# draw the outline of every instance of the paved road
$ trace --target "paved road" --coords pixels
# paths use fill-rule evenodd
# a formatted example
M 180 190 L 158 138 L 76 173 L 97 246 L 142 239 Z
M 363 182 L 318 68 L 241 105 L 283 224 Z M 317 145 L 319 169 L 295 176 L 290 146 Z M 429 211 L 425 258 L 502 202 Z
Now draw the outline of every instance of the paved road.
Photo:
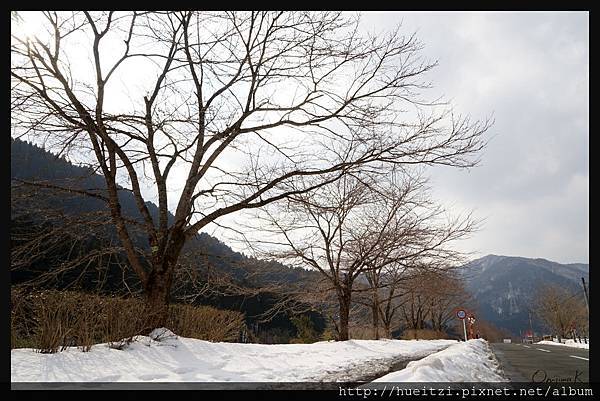
M 557 345 L 517 344 L 491 343 L 491 347 L 501 365 L 509 379 L 514 382 L 589 382 L 589 350 L 575 348 Z

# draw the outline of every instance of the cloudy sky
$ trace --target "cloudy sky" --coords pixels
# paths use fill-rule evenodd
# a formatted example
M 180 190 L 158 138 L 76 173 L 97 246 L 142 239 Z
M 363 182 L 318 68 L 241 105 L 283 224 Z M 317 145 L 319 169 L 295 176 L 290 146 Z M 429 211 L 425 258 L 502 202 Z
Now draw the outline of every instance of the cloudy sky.
M 362 28 L 372 32 L 388 31 L 401 22 L 403 32 L 409 35 L 414 32 L 424 47 L 423 56 L 440 64 L 426 77 L 435 85 L 427 94 L 431 100 L 442 95 L 451 102 L 457 112 L 470 115 L 475 119 L 494 118 L 495 123 L 486 136 L 489 141 L 478 167 L 468 170 L 436 167 L 429 170 L 430 183 L 436 197 L 453 214 L 473 210 L 477 218 L 484 220 L 480 231 L 457 246 L 480 257 L 489 253 L 530 257 L 541 257 L 565 263 L 589 262 L 589 13 L 580 12 L 364 12 Z M 232 242 L 227 241 L 227 233 L 211 232 L 230 243 L 235 249 L 242 250 Z M 37 24 L 24 25 L 36 29 Z M 134 70 L 139 81 L 140 71 Z M 236 216 L 231 216 L 230 221 L 235 222 Z
M 430 170 L 431 184 L 437 197 L 454 211 L 474 209 L 477 217 L 486 219 L 481 230 L 459 246 L 467 250 L 474 250 L 481 256 L 489 253 L 530 257 L 541 257 L 564 263 L 589 261 L 589 14 L 584 12 L 508 12 L 466 13 L 371 12 L 363 14 L 365 28 L 378 30 L 389 29 L 400 22 L 407 32 L 415 31 L 425 46 L 423 54 L 440 64 L 429 76 L 435 86 L 432 93 L 445 95 L 459 112 L 482 118 L 492 115 L 495 123 L 488 133 L 489 143 L 479 166 L 467 172 L 448 168 L 434 168 Z

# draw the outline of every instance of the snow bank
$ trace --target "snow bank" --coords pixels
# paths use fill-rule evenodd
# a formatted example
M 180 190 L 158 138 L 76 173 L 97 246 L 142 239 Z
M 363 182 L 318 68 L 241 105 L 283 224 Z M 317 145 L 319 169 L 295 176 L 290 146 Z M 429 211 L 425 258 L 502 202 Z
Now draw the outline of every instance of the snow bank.
M 563 346 L 577 348 L 585 349 L 589 349 L 589 339 L 587 344 L 585 343 L 578 343 L 571 339 L 566 339 L 566 343 L 562 343 L 550 341 L 541 341 L 536 343 L 536 344 L 545 345 L 550 345 Z
M 286 382 L 332 380 L 338 372 L 347 374 L 348 370 L 359 369 L 369 362 L 391 360 L 397 358 L 409 358 L 422 357 L 455 344 L 455 340 L 353 340 L 342 342 L 320 342 L 312 344 L 283 344 L 273 345 L 230 343 L 214 343 L 195 339 L 178 337 L 165 330 L 152 332 L 150 337 L 140 336 L 124 350 L 111 349 L 105 344 L 94 345 L 89 352 L 83 352 L 74 347 L 55 354 L 40 354 L 31 349 L 15 349 L 11 351 L 11 381 L 16 382 L 50 382 L 54 381 L 69 382 L 157 381 L 244 382 Z
M 430 355 L 420 360 L 409 363 L 405 369 L 385 375 L 373 382 L 492 382 L 507 381 L 502 375 L 498 363 L 487 342 L 482 339 L 475 339 L 453 345 L 442 351 Z

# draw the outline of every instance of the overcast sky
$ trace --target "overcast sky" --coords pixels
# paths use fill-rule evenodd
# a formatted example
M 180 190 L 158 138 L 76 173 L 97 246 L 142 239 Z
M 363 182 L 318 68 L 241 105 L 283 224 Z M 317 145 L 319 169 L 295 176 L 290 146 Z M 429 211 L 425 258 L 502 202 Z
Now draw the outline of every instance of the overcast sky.
M 407 32 L 417 31 L 418 38 L 425 46 L 422 53 L 433 60 L 439 60 L 439 66 L 429 75 L 434 87 L 431 93 L 442 94 L 452 101 L 457 111 L 481 118 L 492 115 L 496 122 L 488 133 L 489 144 L 483 154 L 481 165 L 468 171 L 437 167 L 429 170 L 434 194 L 454 211 L 474 209 L 477 217 L 485 219 L 482 229 L 460 245 L 466 250 L 474 250 L 481 256 L 489 253 L 529 257 L 541 257 L 564 263 L 589 261 L 589 14 L 585 12 L 499 12 L 473 13 L 451 12 L 369 12 L 363 14 L 365 26 L 371 29 L 389 29 L 399 22 Z
M 389 31 L 402 22 L 402 31 L 408 35 L 416 31 L 417 37 L 424 46 L 422 54 L 432 61 L 437 60 L 440 64 L 427 77 L 435 87 L 426 93 L 431 100 L 441 95 L 451 102 L 457 112 L 470 115 L 475 119 L 494 118 L 495 123 L 487 135 L 488 143 L 479 166 L 468 171 L 441 167 L 432 168 L 427 172 L 431 177 L 430 183 L 437 200 L 445 204 L 452 214 L 473 210 L 476 218 L 485 219 L 480 231 L 457 246 L 480 257 L 489 253 L 529 257 L 540 257 L 564 263 L 589 261 L 589 13 L 582 12 L 364 12 L 363 29 L 371 31 Z M 221 238 L 238 250 L 243 250 L 228 240 L 226 233 L 210 232 Z M 223 221 L 235 222 L 240 216 L 231 216 Z

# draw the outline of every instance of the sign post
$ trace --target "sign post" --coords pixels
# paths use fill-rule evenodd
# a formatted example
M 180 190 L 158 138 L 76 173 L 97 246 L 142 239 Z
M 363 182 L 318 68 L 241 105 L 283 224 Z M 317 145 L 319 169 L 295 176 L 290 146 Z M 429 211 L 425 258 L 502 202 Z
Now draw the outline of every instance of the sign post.
M 457 317 L 462 320 L 463 324 L 464 336 L 466 342 L 467 340 L 467 332 L 465 319 L 466 317 L 466 312 L 463 310 L 461 309 L 457 311 Z

